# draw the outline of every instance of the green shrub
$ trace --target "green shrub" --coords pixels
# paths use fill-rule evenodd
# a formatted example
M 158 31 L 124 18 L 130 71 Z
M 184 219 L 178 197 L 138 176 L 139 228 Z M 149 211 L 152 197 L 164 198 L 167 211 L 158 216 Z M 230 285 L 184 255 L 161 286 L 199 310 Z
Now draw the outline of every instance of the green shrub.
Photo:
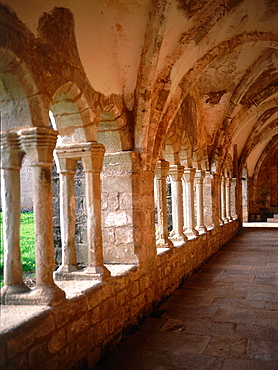
M 33 212 L 23 212 L 21 214 L 20 237 L 20 243 L 21 255 L 22 267 L 23 273 L 35 271 L 35 244 L 34 221 L 34 216 Z M 0 212 L 0 229 L 1 233 L 0 256 L 0 273 L 1 285 L 3 285 L 3 277 L 4 255 L 4 248 L 3 233 L 2 212 Z

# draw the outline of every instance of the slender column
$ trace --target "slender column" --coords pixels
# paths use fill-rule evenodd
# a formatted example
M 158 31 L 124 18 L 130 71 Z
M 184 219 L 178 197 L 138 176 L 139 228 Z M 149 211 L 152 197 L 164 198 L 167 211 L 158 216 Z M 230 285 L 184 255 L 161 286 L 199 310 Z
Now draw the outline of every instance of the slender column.
M 187 240 L 186 236 L 183 232 L 183 220 L 182 197 L 182 181 L 181 181 L 183 174 L 184 166 L 178 165 L 170 166 L 170 171 L 169 173 L 171 177 L 172 181 L 172 209 L 173 225 L 173 229 L 170 235 L 171 239 L 175 241 L 179 241 L 183 242 Z
M 76 204 L 74 188 L 74 179 L 76 164 L 76 160 L 65 158 L 59 158 L 59 151 L 56 151 L 57 165 L 60 181 L 60 217 L 61 231 L 62 253 L 62 264 L 55 274 L 62 272 L 72 272 L 80 269 L 77 264 L 75 237 L 76 209 Z
M 158 239 L 156 243 L 158 247 L 166 247 L 173 248 L 173 243 L 169 240 L 168 235 L 168 225 L 167 208 L 166 185 L 166 180 L 169 168 L 169 162 L 164 160 L 160 160 L 157 165 L 155 177 L 156 181 L 156 189 L 157 197 L 156 201 L 157 203 L 158 225 L 158 232 L 157 230 Z
M 231 183 L 232 179 L 230 178 L 226 178 L 225 184 L 226 190 L 226 213 L 227 219 L 229 222 L 233 221 L 233 219 L 231 215 Z
M 205 171 L 203 170 L 197 170 L 195 175 L 196 187 L 197 208 L 197 222 L 196 229 L 199 233 L 203 233 L 207 231 L 207 229 L 205 225 L 204 224 L 204 212 L 203 191 L 203 182 L 205 175 Z
M 196 172 L 194 168 L 188 168 L 184 170 L 184 174 L 183 176 L 185 184 L 187 201 L 186 203 L 187 207 L 187 222 L 185 234 L 188 236 L 195 236 L 199 235 L 198 231 L 196 230 L 195 230 L 194 209 L 194 180 L 195 172 Z
M 224 175 L 222 175 L 221 178 L 221 218 L 224 223 L 226 223 L 228 220 L 226 214 L 226 188 L 225 184 L 226 180 Z
M 218 226 L 223 224 L 222 220 L 220 218 L 220 189 L 221 191 L 220 186 L 219 175 L 216 173 L 211 173 L 211 184 L 212 212 L 212 218 L 213 222 L 212 226 L 215 228 L 219 227 Z
M 86 200 L 87 214 L 87 225 L 88 259 L 88 266 L 84 272 L 97 278 L 104 280 L 110 276 L 110 272 L 104 265 L 102 242 L 101 215 L 101 188 L 100 173 L 102 168 L 105 149 L 103 145 L 98 143 L 90 143 L 90 145 L 82 155 L 82 162 L 85 175 Z
M 233 219 L 237 219 L 236 206 L 236 190 L 237 178 L 233 177 L 231 180 L 231 214 Z
M 1 301 L 4 305 L 6 295 L 19 293 L 30 290 L 23 282 L 20 246 L 20 170 L 22 159 L 25 154 L 21 151 L 17 133 L 11 133 L 1 134 L 1 190 L 3 213 L 4 250 L 4 286 L 1 290 Z
M 223 225 L 224 223 L 224 221 L 222 212 L 223 202 L 222 197 L 223 193 L 222 188 L 222 177 L 223 176 L 219 175 L 218 180 L 218 197 L 219 215 L 219 225 Z
M 55 284 L 53 279 L 54 259 L 53 230 L 52 189 L 51 173 L 53 153 L 57 137 L 57 132 L 51 129 L 40 127 L 37 127 L 19 131 L 21 138 L 21 143 L 31 162 L 32 174 L 34 205 L 35 237 L 36 259 L 36 288 L 30 293 L 27 299 L 31 304 L 41 304 L 56 305 L 62 302 L 65 298 L 65 293 Z

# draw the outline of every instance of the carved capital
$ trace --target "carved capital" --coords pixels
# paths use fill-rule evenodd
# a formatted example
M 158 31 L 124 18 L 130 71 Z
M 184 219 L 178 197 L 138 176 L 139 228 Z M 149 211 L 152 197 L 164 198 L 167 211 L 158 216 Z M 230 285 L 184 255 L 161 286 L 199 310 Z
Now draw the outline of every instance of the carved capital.
M 185 170 L 184 168 L 184 173 L 183 178 L 185 182 L 193 182 L 194 180 L 195 174 L 196 172 L 195 168 L 186 168 Z
M 196 170 L 195 177 L 196 183 L 201 184 L 203 184 L 203 181 L 205 177 L 206 171 L 204 170 Z
M 170 166 L 169 175 L 171 175 L 173 181 L 176 182 L 181 181 L 182 175 L 183 177 L 184 170 L 184 166 L 180 165 L 172 165 Z
M 156 170 L 155 177 L 158 179 L 166 179 L 167 176 L 169 171 L 169 162 L 164 160 L 159 160 L 157 165 Z
M 55 147 L 57 138 L 58 132 L 52 129 L 44 127 L 35 127 L 17 131 L 20 137 L 21 147 L 27 154 L 30 160 L 31 166 L 51 166 L 53 163 L 53 151 Z
M 20 143 L 20 139 L 17 133 L 15 132 L 5 132 L 1 134 L 1 145 L 0 149 L 1 157 L 1 168 L 4 169 L 20 169 L 21 167 L 22 160 L 24 156 L 24 153 L 21 148 Z

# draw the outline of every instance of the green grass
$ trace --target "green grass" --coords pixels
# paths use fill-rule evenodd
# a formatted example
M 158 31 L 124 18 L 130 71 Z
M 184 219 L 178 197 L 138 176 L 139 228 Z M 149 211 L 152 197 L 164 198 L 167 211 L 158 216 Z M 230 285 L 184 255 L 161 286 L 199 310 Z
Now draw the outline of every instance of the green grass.
M 21 260 L 22 262 L 22 267 L 23 273 L 26 273 L 35 271 L 35 245 L 34 222 L 34 214 L 31 212 L 25 212 L 21 214 L 20 237 Z M 3 278 L 4 254 L 3 230 L 2 217 L 2 212 L 0 212 L 0 229 L 1 233 L 0 254 L 0 276 L 1 284 L 2 286 Z

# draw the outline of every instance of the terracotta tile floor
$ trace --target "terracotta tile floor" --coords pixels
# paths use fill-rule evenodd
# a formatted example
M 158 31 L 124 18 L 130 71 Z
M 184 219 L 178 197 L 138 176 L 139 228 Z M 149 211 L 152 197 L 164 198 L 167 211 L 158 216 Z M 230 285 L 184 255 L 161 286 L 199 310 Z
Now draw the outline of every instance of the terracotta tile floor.
M 263 370 L 278 369 L 278 229 L 268 229 L 248 228 L 241 231 L 185 283 L 178 289 L 142 324 L 138 327 L 137 331 L 122 343 L 109 355 L 93 368 L 97 370 L 119 369 L 124 370 L 160 370 L 181 369 L 198 370 L 202 369 L 223 370 Z

